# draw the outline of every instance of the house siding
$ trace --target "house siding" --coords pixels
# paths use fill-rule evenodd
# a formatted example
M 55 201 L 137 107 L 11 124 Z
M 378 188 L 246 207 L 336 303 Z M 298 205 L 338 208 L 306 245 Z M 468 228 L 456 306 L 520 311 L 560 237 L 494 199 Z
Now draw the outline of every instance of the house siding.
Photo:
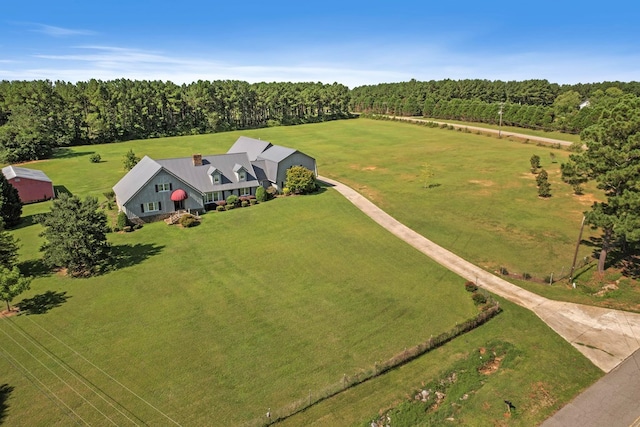
M 283 186 L 286 181 L 286 173 L 289 168 L 293 166 L 302 166 L 312 171 L 317 177 L 317 172 L 315 159 L 307 155 L 300 152 L 295 152 L 281 161 L 278 165 L 276 183 L 274 183 L 277 189 L 281 191 Z
M 7 181 L 17 189 L 21 201 L 25 204 L 51 199 L 54 195 L 53 186 L 51 182 L 42 181 L 21 177 L 16 177 Z
M 184 189 L 187 193 L 188 197 L 184 202 L 184 208 L 188 210 L 202 210 L 204 207 L 201 193 L 179 180 L 174 176 L 162 170 L 153 178 L 121 208 L 126 213 L 129 218 L 136 216 L 142 218 L 164 214 L 168 214 L 175 211 L 174 207 L 174 203 L 171 199 L 172 192 L 178 189 Z M 142 205 L 151 202 L 160 202 L 160 210 L 148 212 L 142 210 Z M 156 191 L 156 185 L 167 183 L 171 184 L 171 191 Z

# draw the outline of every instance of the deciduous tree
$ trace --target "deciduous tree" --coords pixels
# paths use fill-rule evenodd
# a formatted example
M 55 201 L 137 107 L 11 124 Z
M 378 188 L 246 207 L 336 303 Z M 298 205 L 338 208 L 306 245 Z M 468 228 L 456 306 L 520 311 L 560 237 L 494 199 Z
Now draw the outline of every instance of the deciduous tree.
M 132 148 L 125 154 L 123 162 L 124 168 L 124 169 L 128 171 L 132 169 L 140 160 L 140 158 L 136 156 Z
M 0 265 L 0 298 L 7 303 L 7 312 L 11 310 L 10 305 L 11 301 L 17 296 L 23 292 L 29 289 L 31 280 L 30 278 L 23 277 L 17 267 L 10 269 Z
M 87 197 L 83 202 L 76 196 L 70 196 L 64 193 L 54 200 L 50 213 L 41 215 L 39 221 L 45 229 L 40 235 L 47 240 L 41 248 L 45 263 L 51 267 L 66 268 L 69 274 L 73 276 L 90 276 L 104 271 L 108 265 L 110 258 L 110 247 L 105 236 L 108 231 L 106 215 L 98 207 L 97 198 Z
M 5 232 L 1 219 L 0 222 L 0 266 L 8 268 L 12 268 L 17 260 L 18 256 L 18 240 L 12 235 L 6 231 Z

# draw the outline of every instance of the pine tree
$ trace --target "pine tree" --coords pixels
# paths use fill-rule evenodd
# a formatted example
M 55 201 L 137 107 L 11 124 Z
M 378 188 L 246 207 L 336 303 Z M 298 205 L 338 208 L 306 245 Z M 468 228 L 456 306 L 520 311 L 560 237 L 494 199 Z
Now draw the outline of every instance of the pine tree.
M 569 157 L 580 171 L 585 171 L 587 177 L 596 181 L 598 188 L 603 190 L 607 201 L 594 203 L 590 211 L 585 214 L 586 222 L 595 228 L 600 228 L 603 233 L 602 245 L 598 265 L 598 271 L 603 273 L 607 254 L 617 243 L 625 247 L 630 243 L 640 243 L 640 98 L 628 96 L 623 98 L 609 111 L 605 111 L 599 122 L 583 131 L 580 138 L 587 144 L 587 150 L 579 154 L 574 154 Z
M 59 198 L 53 201 L 51 212 L 40 216 L 39 221 L 45 229 L 40 235 L 47 240 L 40 250 L 44 252 L 44 262 L 51 267 L 66 268 L 69 274 L 73 276 L 90 276 L 104 271 L 108 265 L 110 258 L 110 247 L 105 236 L 108 231 L 106 214 L 98 209 L 98 203 L 96 198 L 88 197 L 82 202 L 78 197 L 61 194 Z
M 10 228 L 16 226 L 20 221 L 20 217 L 22 213 L 22 204 L 17 189 L 11 185 L 4 175 L 5 174 L 0 173 L 0 218 L 7 227 Z

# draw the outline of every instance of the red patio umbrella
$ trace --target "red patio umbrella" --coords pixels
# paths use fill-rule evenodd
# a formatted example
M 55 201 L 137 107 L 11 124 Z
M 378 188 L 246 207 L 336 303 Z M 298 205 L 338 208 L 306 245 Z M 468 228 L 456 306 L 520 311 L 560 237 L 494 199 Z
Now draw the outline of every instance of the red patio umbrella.
M 173 191 L 170 197 L 172 201 L 182 201 L 188 198 L 187 192 L 182 189 L 178 189 L 174 191 Z

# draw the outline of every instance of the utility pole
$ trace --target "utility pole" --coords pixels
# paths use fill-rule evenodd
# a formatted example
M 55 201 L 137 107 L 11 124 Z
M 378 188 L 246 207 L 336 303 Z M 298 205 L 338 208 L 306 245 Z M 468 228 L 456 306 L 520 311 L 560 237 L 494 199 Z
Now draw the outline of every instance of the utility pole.
M 579 246 L 582 239 L 582 236 L 586 218 L 583 216 L 582 222 L 578 239 L 577 241 L 571 268 L 569 275 L 569 280 L 571 283 L 573 279 L 573 275 L 577 258 Z
M 499 118 L 499 138 L 501 138 L 502 116 L 503 118 L 503 108 L 504 102 L 502 102 L 500 103 Z

